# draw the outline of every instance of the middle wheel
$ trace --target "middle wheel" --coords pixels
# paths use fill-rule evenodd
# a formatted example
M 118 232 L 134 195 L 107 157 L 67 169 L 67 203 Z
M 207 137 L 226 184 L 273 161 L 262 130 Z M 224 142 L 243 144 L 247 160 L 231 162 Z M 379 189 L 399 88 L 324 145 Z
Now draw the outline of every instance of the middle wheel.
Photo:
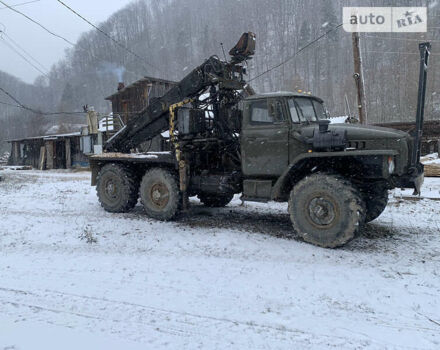
M 140 195 L 146 214 L 150 217 L 160 220 L 165 221 L 173 219 L 179 212 L 181 203 L 181 195 L 176 177 L 173 173 L 166 169 L 160 168 L 153 168 L 146 172 L 142 180 L 140 187 Z

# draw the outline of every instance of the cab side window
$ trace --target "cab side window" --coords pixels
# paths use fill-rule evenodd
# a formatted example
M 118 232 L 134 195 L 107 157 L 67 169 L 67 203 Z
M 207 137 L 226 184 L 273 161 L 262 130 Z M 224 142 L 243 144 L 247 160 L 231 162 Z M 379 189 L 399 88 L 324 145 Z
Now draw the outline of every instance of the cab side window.
M 278 100 L 269 100 L 268 104 L 269 106 L 269 114 L 272 115 L 272 118 L 274 122 L 282 122 L 284 121 L 284 117 L 282 105 L 280 101 Z
M 273 123 L 273 119 L 271 115 L 269 113 L 268 105 L 266 100 L 262 100 L 260 101 L 256 101 L 251 104 L 250 119 L 251 123 L 254 124 L 260 124 Z

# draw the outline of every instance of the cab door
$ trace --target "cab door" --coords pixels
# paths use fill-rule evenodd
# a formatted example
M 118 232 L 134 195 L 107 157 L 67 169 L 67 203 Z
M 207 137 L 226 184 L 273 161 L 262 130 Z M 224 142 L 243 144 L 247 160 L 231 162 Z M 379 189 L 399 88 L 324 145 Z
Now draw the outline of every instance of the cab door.
M 307 120 L 301 107 L 295 102 L 294 98 L 289 98 L 287 101 L 287 108 L 288 106 L 291 122 L 290 132 L 289 139 L 289 163 L 293 162 L 297 156 L 308 152 L 309 146 L 305 143 L 303 138 L 301 135 L 302 124 L 300 123 Z
M 244 120 L 241 137 L 242 167 L 243 174 L 246 176 L 277 176 L 281 175 L 288 165 L 289 122 L 286 116 L 286 109 L 281 99 L 273 98 L 268 99 L 250 100 L 245 103 Z

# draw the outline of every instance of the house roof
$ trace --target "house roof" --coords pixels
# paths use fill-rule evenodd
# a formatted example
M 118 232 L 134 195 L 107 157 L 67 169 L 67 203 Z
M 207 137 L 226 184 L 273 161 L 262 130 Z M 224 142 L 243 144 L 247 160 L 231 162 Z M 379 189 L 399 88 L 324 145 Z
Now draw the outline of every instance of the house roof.
M 45 135 L 32 137 L 22 138 L 16 139 L 6 140 L 6 142 L 15 142 L 31 140 L 39 140 L 37 139 L 46 140 L 55 140 L 61 138 L 65 138 L 77 136 L 81 136 L 81 133 L 79 132 L 72 132 L 74 133 L 59 134 L 49 135 Z
M 177 82 L 163 79 L 146 76 L 145 77 L 127 86 L 115 93 L 105 98 L 105 100 L 111 100 L 117 96 L 137 87 L 144 84 L 149 83 L 166 83 L 171 84 L 176 86 Z

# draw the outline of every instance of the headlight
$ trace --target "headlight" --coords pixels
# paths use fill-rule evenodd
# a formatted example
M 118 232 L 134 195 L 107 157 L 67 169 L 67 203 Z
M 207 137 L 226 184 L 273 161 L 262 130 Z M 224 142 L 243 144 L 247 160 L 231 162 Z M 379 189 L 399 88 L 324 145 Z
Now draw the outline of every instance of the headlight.
M 395 166 L 394 157 L 390 157 L 392 156 L 388 157 L 388 168 L 389 174 L 392 174 L 394 172 L 395 168 Z

